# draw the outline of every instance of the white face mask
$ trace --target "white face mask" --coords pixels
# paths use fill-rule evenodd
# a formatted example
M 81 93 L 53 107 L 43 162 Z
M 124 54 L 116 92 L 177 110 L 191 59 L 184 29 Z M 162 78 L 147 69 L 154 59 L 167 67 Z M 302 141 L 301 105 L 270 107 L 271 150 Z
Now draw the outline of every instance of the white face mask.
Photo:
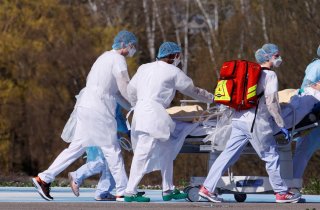
M 278 67 L 281 65 L 282 61 L 282 59 L 280 55 L 278 58 L 272 60 L 272 62 L 273 66 L 277 68 Z
M 181 61 L 180 57 L 176 58 L 175 59 L 174 57 L 173 62 L 172 64 L 175 66 L 178 66 L 179 65 Z
M 130 47 L 126 50 L 128 50 L 128 55 L 126 56 L 130 57 L 134 57 L 132 56 L 134 55 L 136 51 L 135 47 Z

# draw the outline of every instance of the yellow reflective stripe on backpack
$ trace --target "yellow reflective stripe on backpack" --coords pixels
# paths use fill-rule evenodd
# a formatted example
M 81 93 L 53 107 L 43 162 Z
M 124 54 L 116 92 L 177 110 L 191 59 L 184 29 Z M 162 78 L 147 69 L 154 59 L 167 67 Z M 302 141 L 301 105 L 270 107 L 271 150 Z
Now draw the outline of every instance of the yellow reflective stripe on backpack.
M 231 99 L 227 89 L 227 85 L 226 85 L 228 80 L 220 80 L 217 85 L 216 89 L 215 90 L 215 99 L 213 100 L 218 101 L 231 101 Z
M 249 88 L 248 89 L 247 99 L 249 99 L 257 95 L 256 94 L 257 85 L 255 85 Z

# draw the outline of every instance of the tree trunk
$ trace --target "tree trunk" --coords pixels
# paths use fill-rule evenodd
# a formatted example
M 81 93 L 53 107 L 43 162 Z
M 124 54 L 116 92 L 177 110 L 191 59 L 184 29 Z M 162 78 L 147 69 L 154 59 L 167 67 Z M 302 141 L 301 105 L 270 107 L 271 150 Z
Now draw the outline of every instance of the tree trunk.
M 188 38 L 189 24 L 188 26 L 189 18 L 189 0 L 185 0 L 186 4 L 186 10 L 184 26 L 184 53 L 183 60 L 184 58 L 183 66 L 183 70 L 187 75 L 188 61 L 188 51 L 189 45 L 188 40 L 189 42 Z
M 264 0 L 260 0 L 261 4 L 260 6 L 261 8 L 261 13 L 262 27 L 264 39 L 267 44 L 269 42 L 269 38 L 267 33 L 266 20 L 265 12 L 264 7 Z
M 161 18 L 159 12 L 159 8 L 157 4 L 156 0 L 153 0 L 153 4 L 156 17 L 157 23 L 159 26 L 163 42 L 164 41 L 166 41 L 166 37 L 162 22 L 161 23 Z
M 213 43 L 215 47 L 216 48 L 218 49 L 219 48 L 219 44 L 215 34 L 215 32 L 213 28 L 211 20 L 208 14 L 205 10 L 201 1 L 202 0 L 196 0 L 197 3 L 202 13 L 206 20 L 206 22 L 207 24 L 214 43 Z M 215 22 L 217 22 L 216 19 Z
M 147 42 L 148 48 L 150 55 L 151 60 L 154 60 L 155 58 L 155 50 L 154 41 L 155 35 L 154 37 L 155 26 L 155 22 L 154 18 L 150 22 L 150 17 L 148 5 L 148 0 L 143 0 L 143 9 L 145 17 L 146 30 L 147 36 Z

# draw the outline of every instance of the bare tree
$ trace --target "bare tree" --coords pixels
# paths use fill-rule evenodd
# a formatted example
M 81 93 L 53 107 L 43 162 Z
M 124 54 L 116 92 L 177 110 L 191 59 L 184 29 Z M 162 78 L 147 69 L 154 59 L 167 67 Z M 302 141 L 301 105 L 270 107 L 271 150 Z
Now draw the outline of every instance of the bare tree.
M 196 0 L 197 3 L 201 11 L 204 16 L 208 26 L 210 33 L 210 34 L 212 37 L 214 44 L 213 42 L 214 46 L 218 49 L 219 48 L 219 44 L 217 38 L 215 34 L 215 30 L 214 30 L 212 22 L 209 15 L 204 8 L 203 4 L 202 4 L 201 0 Z M 218 20 L 215 20 L 215 24 L 218 24 Z M 218 12 L 215 12 L 215 16 L 217 15 L 218 17 Z M 215 6 L 217 9 L 217 4 Z M 218 29 L 217 27 L 214 28 Z
M 143 9 L 145 17 L 145 24 L 147 36 L 147 42 L 148 48 L 150 55 L 151 60 L 155 60 L 155 22 L 155 13 L 153 9 L 152 12 L 151 21 L 150 18 L 150 11 L 148 5 L 149 0 L 143 0 Z
M 176 7 L 176 3 L 177 2 L 173 1 L 173 4 L 170 9 L 172 15 L 171 16 L 171 17 L 174 27 L 175 32 L 176 40 L 179 46 L 181 46 L 182 41 L 181 43 L 180 32 L 180 28 L 178 23 L 178 19 L 177 17 L 178 15 Z
M 163 42 L 164 41 L 166 40 L 166 36 L 163 26 L 161 19 L 161 17 L 159 13 L 159 8 L 157 4 L 156 0 L 153 0 L 153 6 L 156 17 L 157 23 L 160 29 L 161 34 Z
M 266 22 L 266 17 L 264 7 L 264 0 L 260 0 L 261 4 L 260 5 L 261 11 L 261 15 L 262 27 L 264 39 L 266 43 L 269 42 L 269 39 L 267 31 Z
M 188 38 L 189 26 L 188 22 L 189 20 L 189 8 L 190 2 L 189 0 L 185 0 L 186 4 L 186 11 L 184 23 L 184 53 L 183 60 L 184 58 L 183 66 L 183 70 L 187 75 L 188 62 L 188 58 L 189 42 Z
M 214 54 L 213 47 L 211 40 L 210 34 L 207 32 L 203 30 L 201 30 L 201 34 L 207 45 L 207 47 L 209 51 L 210 56 L 210 60 L 212 61 L 215 71 L 215 73 L 218 79 L 219 75 L 219 71 L 216 67 L 216 62 Z

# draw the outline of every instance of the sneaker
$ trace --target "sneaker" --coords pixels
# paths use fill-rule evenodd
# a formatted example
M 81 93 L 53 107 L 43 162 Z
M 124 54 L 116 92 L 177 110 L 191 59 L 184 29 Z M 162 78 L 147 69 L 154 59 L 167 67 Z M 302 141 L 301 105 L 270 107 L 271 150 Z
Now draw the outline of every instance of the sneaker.
M 300 191 L 299 188 L 289 188 L 289 193 L 297 195 L 302 196 Z
M 179 190 L 175 189 L 173 191 L 171 190 L 168 192 L 164 192 L 162 193 L 162 197 L 164 201 L 169 201 L 173 199 L 177 200 L 179 199 L 183 199 L 187 198 L 187 194 L 185 193 L 181 193 Z
M 146 197 L 138 193 L 136 194 L 128 194 L 124 196 L 124 201 L 127 202 L 150 202 L 150 198 L 148 197 Z
M 201 186 L 200 190 L 199 191 L 199 195 L 203 198 L 211 202 L 218 203 L 224 202 L 223 201 L 223 199 L 218 197 L 217 194 L 209 192 L 204 186 Z
M 46 200 L 50 201 L 53 200 L 53 197 L 50 196 L 50 192 L 51 188 L 50 187 L 51 183 L 47 183 L 41 180 L 39 176 L 32 178 L 32 182 L 34 186 L 37 190 L 41 197 L 45 199 Z
M 77 183 L 75 182 L 73 177 L 71 173 L 71 172 L 68 173 L 68 177 L 70 184 L 70 188 L 71 186 L 72 191 L 74 194 L 74 195 L 78 197 L 79 195 L 79 187 Z
M 301 196 L 302 195 L 295 194 L 289 193 L 291 192 L 288 192 L 284 194 L 276 193 L 276 203 L 296 203 L 300 200 Z
M 120 202 L 124 202 L 125 200 L 125 196 L 116 196 L 116 201 Z
M 294 187 L 290 188 L 289 189 L 289 193 L 297 195 L 301 197 L 300 200 L 299 199 L 298 203 L 306 203 L 306 199 L 304 198 L 302 198 L 302 195 L 300 191 L 300 188 Z
M 112 193 L 107 193 L 109 194 L 102 195 L 95 197 L 95 200 L 98 201 L 116 201 L 117 197 L 111 194 Z

